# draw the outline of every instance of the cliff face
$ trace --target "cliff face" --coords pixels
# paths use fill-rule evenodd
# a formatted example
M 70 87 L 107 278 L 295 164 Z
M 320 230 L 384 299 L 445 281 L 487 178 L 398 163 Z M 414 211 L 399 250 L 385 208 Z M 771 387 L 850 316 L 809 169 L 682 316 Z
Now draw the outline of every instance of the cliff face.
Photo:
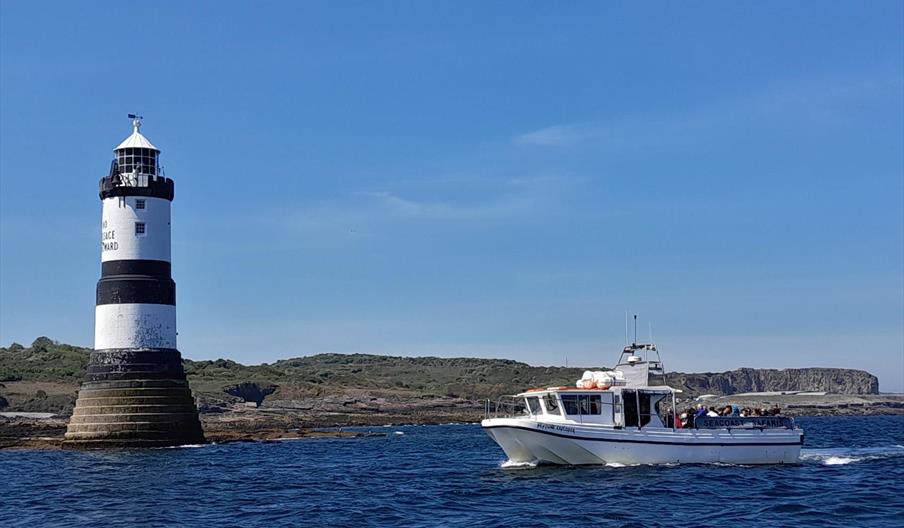
M 672 373 L 668 374 L 668 383 L 675 388 L 680 388 L 691 394 L 707 394 L 728 395 L 747 392 L 780 391 L 820 391 L 844 394 L 878 394 L 879 390 L 877 377 L 865 371 L 849 369 L 825 368 L 778 369 L 764 369 L 743 368 L 721 373 Z

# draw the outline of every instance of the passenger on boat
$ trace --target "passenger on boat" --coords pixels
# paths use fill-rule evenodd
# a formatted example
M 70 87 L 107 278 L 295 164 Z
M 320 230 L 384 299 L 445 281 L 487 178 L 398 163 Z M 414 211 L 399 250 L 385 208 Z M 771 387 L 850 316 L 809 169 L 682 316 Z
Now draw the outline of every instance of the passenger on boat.
M 690 408 L 685 411 L 684 415 L 686 415 L 685 422 L 687 428 L 693 428 L 695 423 L 695 410 L 692 408 Z
M 710 406 L 706 415 L 706 416 L 711 417 L 718 417 L 719 415 L 715 408 L 715 407 Z
M 706 415 L 707 414 L 707 410 L 702 404 L 698 404 L 697 406 L 697 410 L 694 415 L 695 419 Z

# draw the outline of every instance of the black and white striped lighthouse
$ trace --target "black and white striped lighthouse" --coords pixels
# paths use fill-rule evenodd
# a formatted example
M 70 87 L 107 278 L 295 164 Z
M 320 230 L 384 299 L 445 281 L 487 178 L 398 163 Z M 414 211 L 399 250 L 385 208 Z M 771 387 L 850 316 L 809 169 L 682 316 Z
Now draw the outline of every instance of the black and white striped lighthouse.
M 171 204 L 174 197 L 174 181 L 165 177 L 159 163 L 160 151 L 140 133 L 141 118 L 132 114 L 133 133 L 115 148 L 109 175 L 100 179 L 99 192 L 103 205 L 101 239 L 101 277 L 97 284 L 96 297 L 95 344 L 67 431 L 64 448 L 164 446 L 204 442 L 196 406 L 186 379 L 177 345 L 175 284 L 171 276 Z

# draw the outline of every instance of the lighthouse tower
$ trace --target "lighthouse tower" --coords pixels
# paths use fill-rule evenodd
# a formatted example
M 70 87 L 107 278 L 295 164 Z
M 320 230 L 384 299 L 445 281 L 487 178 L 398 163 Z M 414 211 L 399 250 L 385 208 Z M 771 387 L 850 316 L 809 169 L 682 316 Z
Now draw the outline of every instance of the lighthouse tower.
M 204 442 L 196 406 L 186 379 L 177 345 L 175 284 L 171 276 L 171 204 L 174 197 L 174 181 L 164 176 L 159 163 L 160 152 L 140 131 L 142 118 L 130 114 L 134 132 L 115 148 L 109 175 L 100 179 L 99 194 L 103 205 L 101 239 L 101 276 L 96 288 L 95 344 L 65 437 L 64 448 L 167 446 Z

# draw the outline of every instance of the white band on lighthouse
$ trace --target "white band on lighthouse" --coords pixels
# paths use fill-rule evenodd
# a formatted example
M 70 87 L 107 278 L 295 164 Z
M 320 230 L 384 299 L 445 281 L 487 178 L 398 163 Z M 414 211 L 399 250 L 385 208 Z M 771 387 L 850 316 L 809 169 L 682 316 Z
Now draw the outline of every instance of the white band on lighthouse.
M 176 310 L 174 305 L 154 304 L 106 304 L 96 306 L 95 349 L 121 349 L 134 348 L 138 349 L 155 348 L 177 349 L 176 338 Z
M 154 260 L 171 261 L 171 230 L 170 219 L 171 201 L 161 198 L 138 196 L 114 196 L 103 200 L 101 247 L 102 262 L 117 260 Z

